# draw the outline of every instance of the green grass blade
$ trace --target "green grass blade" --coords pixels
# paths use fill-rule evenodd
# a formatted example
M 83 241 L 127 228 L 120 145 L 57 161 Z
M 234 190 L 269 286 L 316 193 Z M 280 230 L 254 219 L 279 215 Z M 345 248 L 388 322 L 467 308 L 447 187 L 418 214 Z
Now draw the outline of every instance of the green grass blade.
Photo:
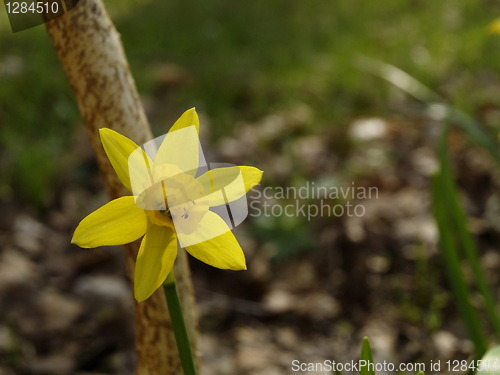
M 500 167 L 500 150 L 497 137 L 490 133 L 476 121 L 465 113 L 445 103 L 444 98 L 404 71 L 393 65 L 363 55 L 358 57 L 357 64 L 361 69 L 383 79 L 392 84 L 421 102 L 427 105 L 427 112 L 439 112 L 439 118 L 442 120 L 447 120 L 464 131 L 472 142 L 486 150 Z
M 366 365 L 360 368 L 360 375 L 375 375 L 375 371 L 367 365 L 369 364 L 373 364 L 374 363 L 371 348 L 368 337 L 364 337 L 363 339 L 361 351 L 360 358 Z
M 440 101 L 442 100 L 438 94 L 404 71 L 394 65 L 386 63 L 365 55 L 359 55 L 356 60 L 357 66 L 361 69 L 383 79 L 399 88 L 416 99 L 425 103 Z
M 175 337 L 179 355 L 184 375 L 197 375 L 197 370 L 195 361 L 195 357 L 193 354 L 185 322 L 181 304 L 177 288 L 173 270 L 172 270 L 168 276 L 164 284 L 164 289 L 165 295 Z
M 445 203 L 448 209 L 448 216 L 454 223 L 456 236 L 464 251 L 466 258 L 471 269 L 477 286 L 484 299 L 487 314 L 498 338 L 500 338 L 500 320 L 493 295 L 488 285 L 483 268 L 480 262 L 476 245 L 468 229 L 467 218 L 460 201 L 457 189 L 454 183 L 454 178 L 448 153 L 446 144 L 447 136 L 447 132 L 444 132 L 441 138 L 439 146 L 439 156 L 441 168 L 441 181 L 445 199 Z
M 487 151 L 498 165 L 500 167 L 500 148 L 496 136 L 490 134 L 485 131 L 482 126 L 467 114 L 451 107 L 448 107 L 448 119 L 462 129 L 469 137 L 473 142 Z
M 452 290 L 455 296 L 457 305 L 467 330 L 469 336 L 474 344 L 476 357 L 478 358 L 485 352 L 487 345 L 487 341 L 484 333 L 479 323 L 479 318 L 474 308 L 471 303 L 470 293 L 460 266 L 456 242 L 453 233 L 453 228 L 449 220 L 446 203 L 446 191 L 443 187 L 444 185 L 442 172 L 432 177 L 432 199 L 434 215 L 437 222 L 440 236 L 440 248 L 442 253 Z

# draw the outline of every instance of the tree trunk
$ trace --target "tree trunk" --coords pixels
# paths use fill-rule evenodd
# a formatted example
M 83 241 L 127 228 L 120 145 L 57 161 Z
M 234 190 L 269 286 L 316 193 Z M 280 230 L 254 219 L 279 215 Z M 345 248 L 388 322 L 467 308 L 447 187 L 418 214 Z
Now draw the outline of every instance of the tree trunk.
M 103 150 L 98 133 L 99 128 L 108 127 L 128 137 L 140 145 L 151 139 L 151 132 L 130 71 L 118 34 L 106 12 L 101 0 L 87 0 L 81 2 L 66 14 L 47 23 L 47 30 L 58 54 L 77 100 L 78 105 L 93 146 L 111 199 L 127 194 L 117 177 Z M 163 291 L 159 289 L 145 302 L 135 304 L 135 319 L 137 360 L 136 375 L 177 375 L 182 373 L 174 336 Z M 196 344 L 197 326 L 191 278 L 185 251 L 180 251 L 175 266 L 176 278 L 194 353 L 196 353 Z M 138 241 L 125 247 L 125 254 L 129 275 L 133 275 L 135 261 L 139 245 Z

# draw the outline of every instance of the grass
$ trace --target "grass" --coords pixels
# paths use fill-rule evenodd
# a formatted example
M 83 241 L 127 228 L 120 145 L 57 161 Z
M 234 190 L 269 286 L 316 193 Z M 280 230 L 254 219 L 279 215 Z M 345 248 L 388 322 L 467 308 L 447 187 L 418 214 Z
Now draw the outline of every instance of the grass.
M 450 224 L 448 214 L 448 208 L 446 204 L 446 182 L 443 175 L 441 174 L 435 176 L 432 182 L 432 191 L 434 215 L 438 226 L 440 237 L 440 248 L 451 289 L 455 297 L 457 307 L 460 313 L 469 336 L 474 345 L 475 355 L 478 359 L 483 355 L 488 345 L 488 342 L 476 310 L 472 304 L 471 292 L 468 286 L 462 269 L 459 255 L 457 239 L 454 233 L 453 225 Z

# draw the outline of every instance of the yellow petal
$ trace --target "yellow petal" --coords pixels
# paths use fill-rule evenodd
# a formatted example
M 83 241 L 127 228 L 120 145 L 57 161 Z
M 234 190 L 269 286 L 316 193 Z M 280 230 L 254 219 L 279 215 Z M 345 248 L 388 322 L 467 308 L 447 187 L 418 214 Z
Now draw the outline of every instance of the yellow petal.
M 138 254 L 135 268 L 134 285 L 134 294 L 137 301 L 140 302 L 145 300 L 151 296 L 162 284 L 172 269 L 177 253 L 177 243 L 174 232 L 165 227 L 148 224 L 147 232 L 142 241 Z
M 218 168 L 207 172 L 196 179 L 203 185 L 208 198 L 211 207 L 228 203 L 240 198 L 260 182 L 263 172 L 255 167 L 243 166 L 235 166 L 233 167 Z
M 132 191 L 131 186 L 129 172 L 129 157 L 138 147 L 133 141 L 122 135 L 108 128 L 101 128 L 99 132 L 102 144 L 107 155 L 122 184 L 130 191 Z
M 200 143 L 197 131 L 194 125 L 177 129 L 173 131 L 171 130 L 166 134 L 158 150 L 154 160 L 155 167 L 161 167 L 167 165 L 173 165 L 180 169 L 180 171 L 194 176 L 198 168 L 199 158 Z
M 183 113 L 180 118 L 176 121 L 169 131 L 170 132 L 184 128 L 194 125 L 196 128 L 197 133 L 199 133 L 199 118 L 195 108 L 191 108 Z
M 199 139 L 199 118 L 194 108 L 183 113 L 179 119 L 174 124 L 166 135 L 156 154 L 154 162 L 155 166 L 168 165 L 174 165 L 179 168 L 182 172 L 188 173 L 194 176 L 198 168 L 200 144 Z
M 146 231 L 147 221 L 145 212 L 136 205 L 133 197 L 129 196 L 113 200 L 87 216 L 80 222 L 73 235 L 72 242 L 83 248 L 90 248 L 102 246 L 120 245 L 132 242 L 143 236 Z
M 143 201 L 136 198 L 145 195 L 146 191 L 155 184 L 155 180 L 153 176 L 153 162 L 142 148 L 138 147 L 132 152 L 128 158 L 128 170 L 130 177 L 131 190 L 136 199 L 136 203 L 140 208 L 147 209 L 151 209 L 151 207 L 146 207 Z
M 488 26 L 488 33 L 493 34 L 500 34 L 500 18 L 496 18 L 495 20 L 491 22 Z
M 210 238 L 202 242 L 186 247 L 186 250 L 194 257 L 205 263 L 217 268 L 223 269 L 240 270 L 246 270 L 245 256 L 238 242 L 223 220 L 213 212 L 209 211 L 199 225 L 198 234 L 199 238 Z M 215 232 L 217 236 L 212 236 Z

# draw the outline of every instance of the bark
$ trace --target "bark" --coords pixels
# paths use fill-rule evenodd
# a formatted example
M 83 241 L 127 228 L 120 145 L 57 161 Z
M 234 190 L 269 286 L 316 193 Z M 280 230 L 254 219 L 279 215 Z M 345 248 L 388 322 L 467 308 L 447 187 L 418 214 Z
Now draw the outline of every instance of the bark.
M 81 2 L 66 14 L 47 23 L 47 30 L 58 54 L 76 98 L 82 116 L 96 155 L 110 198 L 115 198 L 127 194 L 117 177 L 103 150 L 97 130 L 105 126 L 115 130 L 133 140 L 139 145 L 151 139 L 151 131 L 141 103 L 121 44 L 120 37 L 107 14 L 101 0 L 87 0 Z M 182 373 L 174 337 L 163 291 L 159 289 L 153 296 L 143 303 L 135 303 L 135 320 L 137 359 L 136 375 L 177 375 Z M 193 289 L 185 251 L 180 251 L 175 266 L 176 278 L 194 353 L 196 353 L 196 322 Z M 134 266 L 139 242 L 125 246 L 124 252 L 129 275 L 133 275 Z

